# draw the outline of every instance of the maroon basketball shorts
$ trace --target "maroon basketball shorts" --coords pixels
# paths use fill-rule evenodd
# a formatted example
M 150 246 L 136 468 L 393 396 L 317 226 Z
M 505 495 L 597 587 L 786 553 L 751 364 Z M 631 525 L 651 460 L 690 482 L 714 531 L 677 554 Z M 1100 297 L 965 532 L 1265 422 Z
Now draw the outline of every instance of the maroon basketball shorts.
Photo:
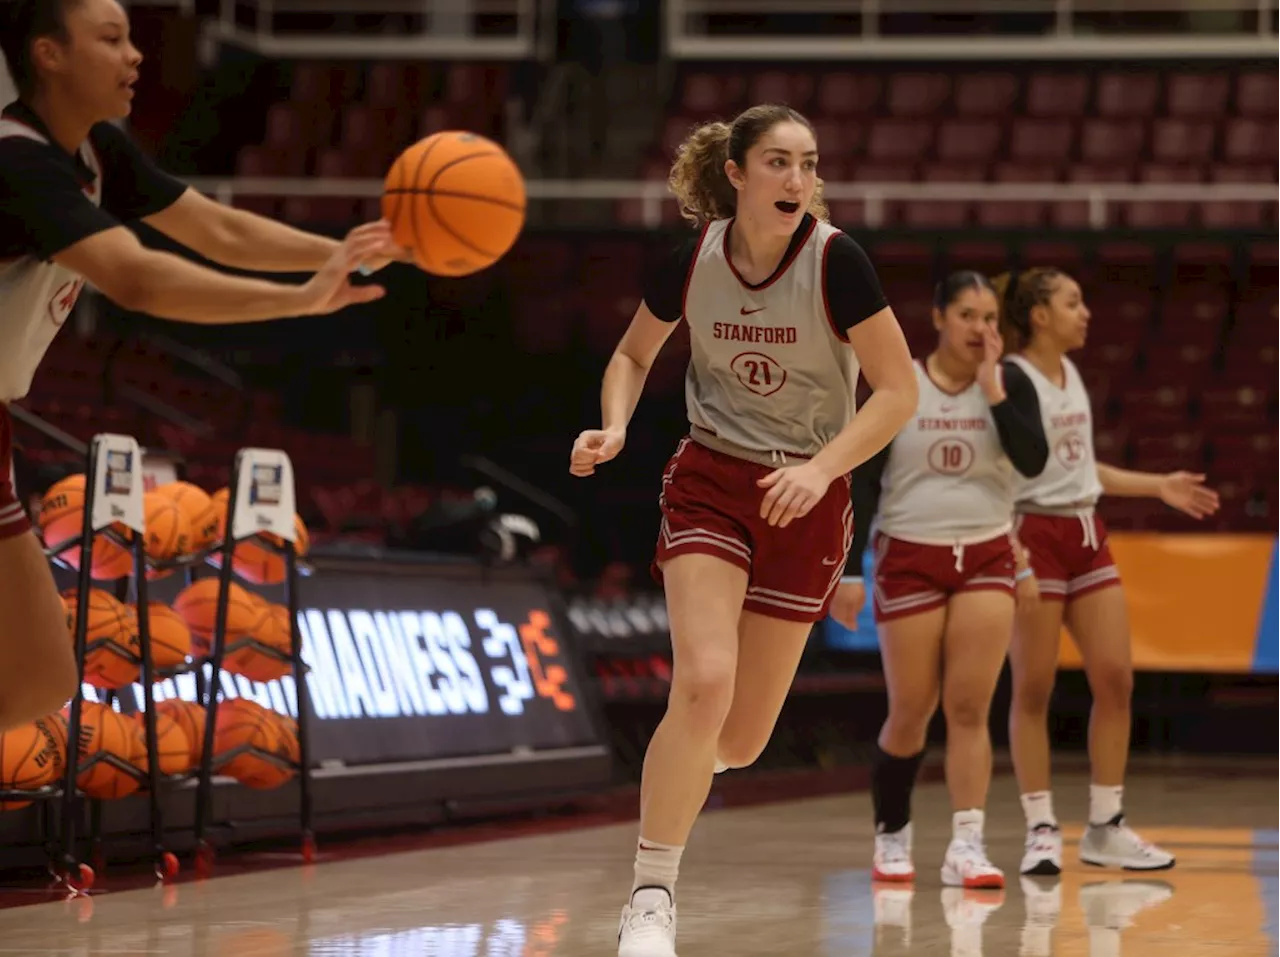
M 832 482 L 823 498 L 808 514 L 784 527 L 770 526 L 759 514 L 766 491 L 757 484 L 772 468 L 712 450 L 687 437 L 682 440 L 664 472 L 660 503 L 662 518 L 652 572 L 661 584 L 663 563 L 682 554 L 709 554 L 739 566 L 749 575 L 744 608 L 763 615 L 798 622 L 813 622 L 823 619 L 844 569 L 854 529 L 848 476 Z
M 1105 525 L 1097 515 L 1090 511 L 1074 515 L 1019 514 L 1014 530 L 1020 542 L 1029 552 L 1031 566 L 1037 578 L 1042 598 L 1069 602 L 1093 591 L 1120 583 L 1120 576 L 1109 549 Z
M 945 606 L 951 597 L 962 592 L 990 590 L 1013 595 L 1015 591 L 1015 556 L 1011 537 L 1006 533 L 972 544 L 940 545 L 912 543 L 877 532 L 873 539 L 874 559 L 874 612 L 877 623 L 918 614 Z
M 12 459 L 13 446 L 12 433 L 12 420 L 6 404 L 0 403 L 0 539 L 7 539 L 24 533 L 31 528 L 26 514 L 17 497 L 13 478 Z

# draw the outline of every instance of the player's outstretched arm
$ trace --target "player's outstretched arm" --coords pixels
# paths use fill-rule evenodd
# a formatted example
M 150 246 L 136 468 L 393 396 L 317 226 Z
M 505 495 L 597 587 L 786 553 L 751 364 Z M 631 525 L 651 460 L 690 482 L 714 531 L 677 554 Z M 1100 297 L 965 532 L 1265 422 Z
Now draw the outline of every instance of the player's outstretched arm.
M 212 261 L 232 268 L 263 272 L 313 272 L 319 270 L 339 246 L 339 241 L 305 231 L 248 211 L 231 208 L 209 198 L 189 187 L 173 204 L 143 219 L 147 224 Z M 412 252 L 395 245 L 388 233 L 384 247 L 363 266 L 374 272 L 393 261 L 413 262 Z
M 1202 519 L 1217 512 L 1220 504 L 1218 492 L 1205 485 L 1205 475 L 1181 471 L 1162 474 L 1134 471 L 1098 463 L 1097 472 L 1105 494 L 1114 496 L 1156 498 L 1173 508 L 1197 519 Z
M 53 255 L 55 261 L 80 274 L 122 307 L 162 318 L 204 324 L 229 324 L 330 313 L 353 304 L 372 301 L 384 295 L 380 286 L 352 286 L 349 274 L 376 254 L 389 240 L 389 228 L 368 229 L 350 234 L 334 251 L 311 280 L 300 286 L 226 275 L 190 262 L 177 256 L 144 248 L 132 232 L 121 226 L 98 232 Z

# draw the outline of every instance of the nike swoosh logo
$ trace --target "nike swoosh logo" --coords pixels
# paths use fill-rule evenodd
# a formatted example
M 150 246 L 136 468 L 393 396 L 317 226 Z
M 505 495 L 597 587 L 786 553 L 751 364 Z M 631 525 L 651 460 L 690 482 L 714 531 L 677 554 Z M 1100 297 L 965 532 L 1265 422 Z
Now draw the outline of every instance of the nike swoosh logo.
M 760 307 L 756 309 L 748 310 L 744 307 L 740 307 L 740 315 L 745 316 L 749 315 L 763 311 L 766 307 Z
M 940 407 L 940 411 L 945 414 L 954 411 L 956 407 L 953 405 L 944 405 Z
M 825 566 L 831 567 L 837 565 L 840 561 L 840 559 L 831 559 L 823 558 L 821 563 Z

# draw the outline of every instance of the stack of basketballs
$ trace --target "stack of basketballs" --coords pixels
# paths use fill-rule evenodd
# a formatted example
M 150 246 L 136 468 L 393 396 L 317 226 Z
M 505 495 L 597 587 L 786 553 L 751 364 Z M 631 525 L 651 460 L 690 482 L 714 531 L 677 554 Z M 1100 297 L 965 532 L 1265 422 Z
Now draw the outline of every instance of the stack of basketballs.
M 160 485 L 144 494 L 144 515 L 146 531 L 145 553 L 153 562 L 164 562 L 201 552 L 220 541 L 225 529 L 229 490 L 224 488 L 211 495 L 191 483 L 179 481 Z M 83 527 L 85 480 L 84 474 L 73 474 L 52 485 L 42 500 L 39 522 L 46 545 L 64 544 L 80 535 Z M 233 571 L 243 579 L 256 584 L 278 584 L 284 581 L 286 567 L 283 557 L 251 539 L 237 545 L 233 558 Z M 113 581 L 133 573 L 130 552 L 108 537 L 99 536 L 92 550 L 91 573 L 94 580 Z M 299 556 L 307 554 L 310 536 L 300 517 L 295 515 L 296 549 Z M 79 568 L 80 550 L 73 548 L 62 555 L 70 566 Z M 126 542 L 132 533 L 118 524 L 112 528 Z M 164 578 L 172 571 L 152 571 L 148 578 Z M 279 545 L 277 536 L 267 536 Z
M 276 787 L 292 777 L 298 757 L 297 723 L 246 698 L 221 701 L 215 733 L 215 767 L 251 787 Z M 82 704 L 78 785 L 90 798 L 121 798 L 137 790 L 149 771 L 142 714 L 125 717 L 106 705 L 87 701 Z M 173 481 L 144 494 L 147 557 L 157 564 L 201 553 L 221 541 L 226 525 L 227 488 L 210 495 L 191 483 Z M 255 681 L 271 681 L 290 673 L 291 633 L 288 609 L 232 583 L 229 598 L 223 669 Z M 137 608 L 96 587 L 89 589 L 84 680 L 99 689 L 117 691 L 137 681 L 141 672 Z M 162 673 L 211 654 L 219 582 L 212 576 L 195 582 L 179 593 L 172 606 L 152 600 L 148 608 L 153 667 Z M 0 789 L 33 790 L 60 783 L 66 767 L 69 706 L 58 713 L 0 734 Z M 174 698 L 155 703 L 159 769 L 164 776 L 188 773 L 198 767 L 203 753 L 205 709 L 194 703 Z M 46 546 L 78 539 L 83 530 L 85 475 L 75 473 L 52 486 L 42 500 L 39 523 Z M 243 580 L 262 586 L 283 583 L 286 572 L 285 558 L 254 540 L 239 543 L 233 555 L 233 571 Z M 111 538 L 98 536 L 91 552 L 91 576 L 98 581 L 113 581 L 132 575 L 132 554 Z M 72 587 L 63 593 L 69 630 L 73 636 L 78 610 L 78 590 Z M 297 554 L 306 555 L 310 535 L 300 517 L 295 516 Z M 73 546 L 61 556 L 73 568 L 79 568 L 80 549 Z M 122 541 L 130 541 L 133 533 L 119 525 L 112 527 Z M 0 802 L 0 811 L 24 807 L 28 802 Z M 147 578 L 164 578 L 173 571 L 151 569 Z

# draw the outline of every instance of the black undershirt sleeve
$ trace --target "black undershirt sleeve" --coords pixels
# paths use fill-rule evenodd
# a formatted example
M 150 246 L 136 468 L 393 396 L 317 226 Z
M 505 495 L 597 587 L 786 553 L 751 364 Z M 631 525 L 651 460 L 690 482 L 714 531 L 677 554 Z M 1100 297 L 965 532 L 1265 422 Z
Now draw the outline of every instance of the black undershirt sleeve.
M 1006 399 L 990 407 L 1002 448 L 1016 470 L 1025 477 L 1031 478 L 1040 474 L 1046 465 L 1049 451 L 1035 386 L 1023 370 L 1014 363 L 1002 363 L 1002 369 Z
M 76 167 L 70 156 L 62 156 L 44 144 L 22 137 L 10 137 L 0 142 L 0 258 L 14 258 L 28 254 L 44 260 L 93 235 L 119 226 L 120 222 L 107 211 L 99 208 L 86 196 Z
M 102 207 L 123 222 L 139 220 L 169 207 L 188 189 L 186 185 L 163 171 L 144 153 L 124 131 L 109 123 L 99 123 L 91 132 L 91 141 L 98 152 L 103 170 Z
M 847 336 L 848 330 L 887 307 L 888 303 L 874 268 L 863 248 L 846 234 L 839 233 L 829 241 L 823 270 L 827 305 L 832 322 L 839 332 Z
M 871 528 L 877 512 L 881 489 L 881 480 L 890 454 L 891 444 L 853 471 L 851 478 L 851 493 L 854 521 L 854 535 L 844 573 L 845 577 L 861 577 L 863 568 L 863 554 L 869 541 Z
M 683 241 L 657 263 L 644 279 L 643 290 L 643 301 L 650 311 L 661 321 L 671 323 L 679 321 L 682 317 L 685 285 L 700 238 L 696 236 Z

